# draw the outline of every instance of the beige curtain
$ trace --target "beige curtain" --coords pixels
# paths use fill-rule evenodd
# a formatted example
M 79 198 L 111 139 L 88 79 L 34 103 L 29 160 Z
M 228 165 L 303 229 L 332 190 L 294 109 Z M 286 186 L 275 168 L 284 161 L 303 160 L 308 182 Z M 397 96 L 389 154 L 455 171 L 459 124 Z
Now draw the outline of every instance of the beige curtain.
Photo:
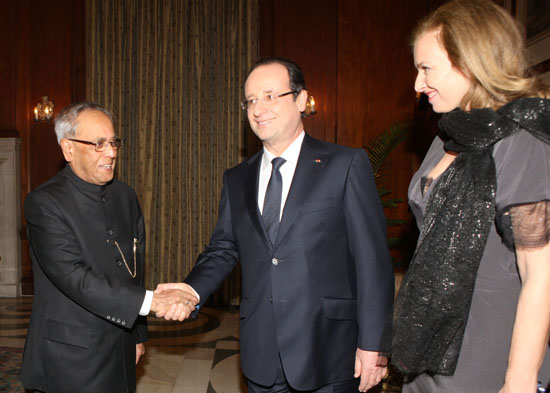
M 239 106 L 247 71 L 258 56 L 258 0 L 88 0 L 86 4 L 87 60 L 87 98 L 107 106 L 117 117 L 115 127 L 125 144 L 117 161 L 117 177 L 135 188 L 141 203 L 147 228 L 146 287 L 153 288 L 159 282 L 181 281 L 191 269 L 197 256 L 208 241 L 216 221 L 223 171 L 243 160 L 245 136 L 245 117 Z M 215 298 L 217 304 L 238 304 L 240 288 L 240 273 L 236 270 Z

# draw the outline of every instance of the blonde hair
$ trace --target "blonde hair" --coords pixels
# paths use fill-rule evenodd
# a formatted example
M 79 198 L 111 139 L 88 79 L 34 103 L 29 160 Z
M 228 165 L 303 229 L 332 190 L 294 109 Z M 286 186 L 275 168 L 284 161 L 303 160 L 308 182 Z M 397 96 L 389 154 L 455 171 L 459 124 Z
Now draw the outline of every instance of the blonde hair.
M 452 0 L 437 9 L 420 22 L 413 32 L 412 39 L 413 46 L 422 35 L 439 30 L 438 39 L 447 53 L 451 63 L 472 81 L 472 87 L 464 97 L 460 106 L 462 110 L 489 107 L 496 109 L 516 99 L 524 97 L 550 97 L 550 91 L 537 76 L 529 75 L 524 39 L 520 27 L 510 14 L 491 0 Z

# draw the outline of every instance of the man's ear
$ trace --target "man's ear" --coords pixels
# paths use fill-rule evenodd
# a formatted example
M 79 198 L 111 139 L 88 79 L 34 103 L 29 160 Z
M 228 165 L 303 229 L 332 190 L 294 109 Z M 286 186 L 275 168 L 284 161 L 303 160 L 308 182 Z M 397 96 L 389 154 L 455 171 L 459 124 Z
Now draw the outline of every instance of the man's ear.
M 73 159 L 73 154 L 74 144 L 69 141 L 68 139 L 62 138 L 60 142 L 60 144 L 64 157 L 67 162 L 71 162 Z
M 306 106 L 308 94 L 307 90 L 303 89 L 298 95 L 296 99 L 299 109 L 300 112 L 304 112 L 306 108 Z

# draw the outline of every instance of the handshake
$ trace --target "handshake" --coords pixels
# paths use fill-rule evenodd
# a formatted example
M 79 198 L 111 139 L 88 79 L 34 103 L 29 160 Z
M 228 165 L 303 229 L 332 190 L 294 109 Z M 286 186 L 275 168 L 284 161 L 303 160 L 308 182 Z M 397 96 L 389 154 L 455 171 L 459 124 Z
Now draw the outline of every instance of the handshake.
M 182 283 L 166 283 L 164 284 L 159 284 L 153 293 L 153 297 L 150 311 L 155 313 L 156 317 L 163 318 L 167 320 L 177 320 L 182 321 L 188 318 L 197 307 L 199 299 L 196 293 L 188 284 Z

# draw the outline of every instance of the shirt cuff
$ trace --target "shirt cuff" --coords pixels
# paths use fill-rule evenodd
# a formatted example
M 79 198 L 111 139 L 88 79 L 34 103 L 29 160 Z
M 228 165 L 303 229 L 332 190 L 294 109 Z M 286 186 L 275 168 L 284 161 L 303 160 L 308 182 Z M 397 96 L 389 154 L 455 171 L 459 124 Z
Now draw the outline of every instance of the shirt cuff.
M 189 284 L 189 287 L 193 292 L 197 298 L 198 299 L 198 303 L 200 303 L 200 296 Z
M 151 308 L 153 297 L 153 291 L 147 290 L 146 289 L 146 294 L 139 313 L 140 316 L 147 316 L 149 313 Z

